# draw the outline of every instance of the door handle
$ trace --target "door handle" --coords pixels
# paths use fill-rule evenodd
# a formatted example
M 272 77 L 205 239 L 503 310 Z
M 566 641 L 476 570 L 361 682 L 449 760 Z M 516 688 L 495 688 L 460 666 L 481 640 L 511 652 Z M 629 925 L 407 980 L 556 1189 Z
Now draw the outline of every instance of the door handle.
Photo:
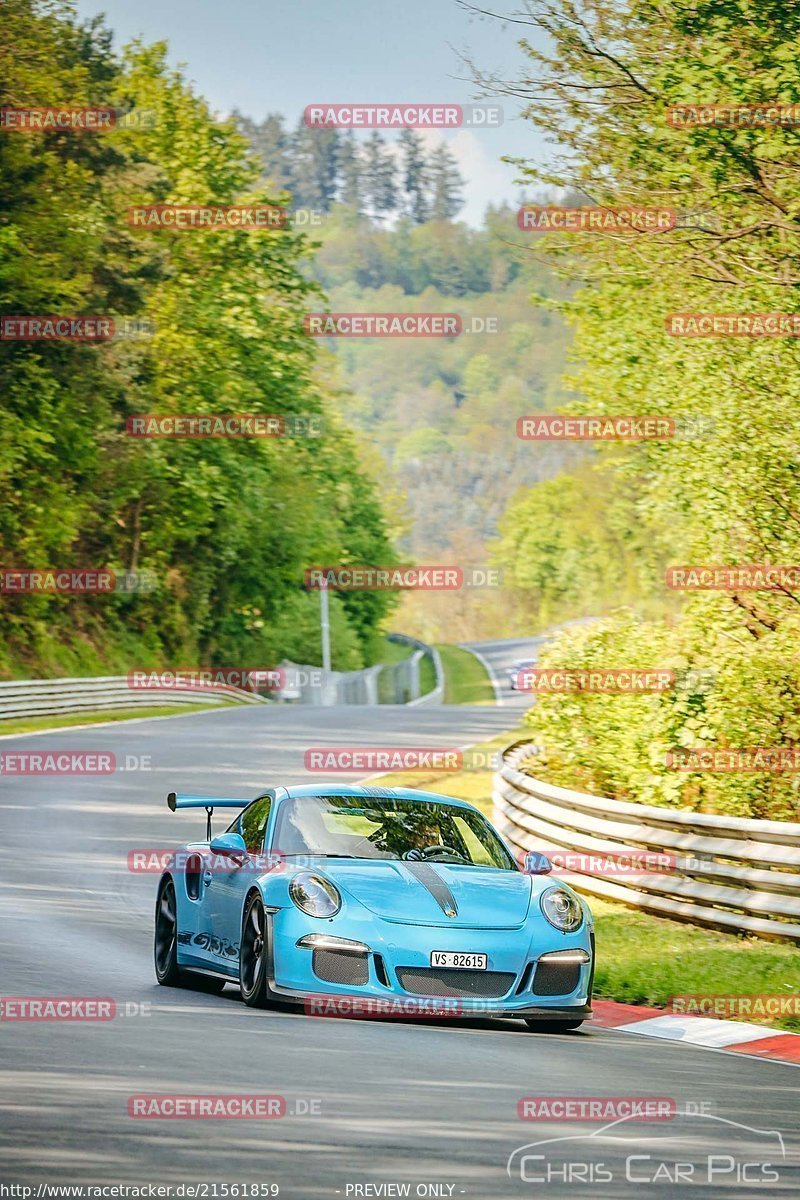
M 203 883 L 205 888 L 208 888 L 211 884 L 213 877 L 211 871 L 205 871 L 203 875 Z

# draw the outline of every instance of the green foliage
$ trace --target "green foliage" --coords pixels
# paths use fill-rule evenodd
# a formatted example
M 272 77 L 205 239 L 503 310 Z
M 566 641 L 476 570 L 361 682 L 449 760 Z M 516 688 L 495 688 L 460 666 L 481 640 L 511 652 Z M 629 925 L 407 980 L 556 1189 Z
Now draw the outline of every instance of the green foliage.
M 156 327 L 152 339 L 94 344 L 4 342 L 0 348 L 0 380 L 4 409 L 0 464 L 0 555 L 10 567 L 106 566 L 119 571 L 151 571 L 159 582 L 155 592 L 101 597 L 23 596 L 3 598 L 4 671 L 36 671 L 62 645 L 61 660 L 92 668 L 179 658 L 267 664 L 283 656 L 318 659 L 318 597 L 301 589 L 305 567 L 323 562 L 392 560 L 376 487 L 361 464 L 358 445 L 342 425 L 316 367 L 316 347 L 302 330 L 301 313 L 322 300 L 304 268 L 309 249 L 300 234 L 287 230 L 206 232 L 134 231 L 125 223 L 128 206 L 146 203 L 270 203 L 282 198 L 262 188 L 245 139 L 230 122 L 220 123 L 166 59 L 166 47 L 134 45 L 117 61 L 102 25 L 79 26 L 67 7 L 28 0 L 9 0 L 5 7 L 2 104 L 112 105 L 156 111 L 153 127 L 94 132 L 40 132 L 2 136 L 0 302 L 4 313 L 108 314 L 148 318 Z M 125 418 L 136 412 L 302 414 L 321 418 L 323 436 L 246 440 L 133 439 L 125 434 Z M 333 597 L 335 668 L 358 667 L 368 660 L 391 597 L 379 593 Z
M 541 752 L 534 771 L 553 782 L 604 795 L 656 805 L 750 817 L 800 820 L 800 778 L 794 772 L 681 770 L 670 764 L 670 753 L 680 749 L 781 747 L 800 744 L 800 660 L 796 650 L 800 619 L 789 620 L 757 642 L 744 636 L 716 598 L 674 623 L 644 621 L 628 610 L 561 631 L 540 653 L 539 667 L 599 671 L 620 668 L 675 671 L 675 686 L 667 691 L 614 694 L 601 692 L 541 693 L 525 719 Z
M 580 288 L 563 307 L 575 331 L 573 387 L 583 398 L 574 412 L 615 415 L 652 414 L 675 418 L 679 437 L 599 451 L 613 475 L 598 542 L 628 506 L 627 544 L 637 559 L 634 601 L 639 612 L 660 591 L 665 612 L 672 606 L 662 573 L 665 564 L 791 564 L 800 561 L 800 482 L 795 451 L 800 439 L 800 376 L 796 338 L 680 338 L 667 335 L 664 320 L 670 312 L 796 312 L 800 277 L 800 133 L 795 127 L 671 127 L 666 108 L 680 103 L 796 101 L 800 79 L 796 50 L 800 11 L 781 3 L 746 0 L 664 8 L 646 0 L 577 0 L 565 22 L 563 4 L 544 0 L 529 7 L 532 22 L 545 36 L 525 45 L 527 116 L 562 147 L 563 155 L 549 170 L 524 169 L 529 182 L 560 187 L 595 205 L 701 211 L 701 219 L 663 233 L 536 235 L 535 252 Z M 648 665 L 656 653 L 677 663 L 701 660 L 716 670 L 716 687 L 699 702 L 680 695 L 658 698 L 556 697 L 538 704 L 531 718 L 564 782 L 573 763 L 578 781 L 633 798 L 752 815 L 797 818 L 792 777 L 767 775 L 667 776 L 657 762 L 668 745 L 769 746 L 797 743 L 799 708 L 795 651 L 800 597 L 787 589 L 688 597 L 679 622 L 642 625 L 628 618 L 551 652 L 562 661 L 573 652 L 613 665 Z M 506 552 L 523 543 L 533 554 L 531 586 L 557 598 L 561 586 L 553 558 L 580 541 L 578 517 L 557 518 L 555 533 L 530 536 L 531 521 L 555 498 L 546 494 L 517 509 L 522 529 L 505 528 Z M 608 586 L 607 558 L 589 551 L 591 593 L 602 597 Z M 627 551 L 617 562 L 623 601 L 631 594 Z M 574 498 L 566 491 L 567 512 L 573 514 Z

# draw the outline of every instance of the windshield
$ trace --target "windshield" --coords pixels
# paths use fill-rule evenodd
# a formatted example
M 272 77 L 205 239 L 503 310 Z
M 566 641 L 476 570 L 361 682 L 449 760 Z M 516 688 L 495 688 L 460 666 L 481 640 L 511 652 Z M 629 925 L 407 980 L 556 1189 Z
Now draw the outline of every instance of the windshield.
M 442 802 L 351 796 L 287 798 L 280 806 L 272 849 L 285 856 L 308 855 L 340 856 L 361 859 L 385 859 L 438 862 L 516 870 L 516 864 L 486 820 L 478 812 Z

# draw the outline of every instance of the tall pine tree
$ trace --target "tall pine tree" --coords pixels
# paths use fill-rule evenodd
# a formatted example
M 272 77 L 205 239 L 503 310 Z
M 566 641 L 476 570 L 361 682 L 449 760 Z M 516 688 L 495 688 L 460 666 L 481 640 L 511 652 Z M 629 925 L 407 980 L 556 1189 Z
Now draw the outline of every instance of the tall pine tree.
M 429 218 L 428 186 L 428 170 L 422 140 L 412 129 L 404 129 L 399 138 L 402 154 L 403 185 L 405 193 L 405 211 L 415 224 L 422 224 Z
M 431 152 L 428 162 L 428 171 L 430 182 L 430 218 L 434 220 L 448 221 L 454 218 L 463 204 L 463 196 L 464 180 L 458 169 L 455 158 L 444 141 Z
M 395 162 L 382 137 L 377 131 L 373 131 L 366 143 L 364 154 L 364 189 L 373 215 L 380 218 L 396 210 L 398 206 L 397 177 Z

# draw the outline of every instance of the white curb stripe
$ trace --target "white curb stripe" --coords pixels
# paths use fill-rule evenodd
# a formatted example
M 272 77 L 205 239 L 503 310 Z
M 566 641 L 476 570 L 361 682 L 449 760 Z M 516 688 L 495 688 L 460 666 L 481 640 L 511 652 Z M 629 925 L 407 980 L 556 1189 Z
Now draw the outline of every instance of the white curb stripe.
M 711 1018 L 671 1016 L 652 1018 L 615 1027 L 618 1030 L 716 1048 L 758 1040 L 774 1035 L 777 1031 L 751 1023 L 718 1020 Z

